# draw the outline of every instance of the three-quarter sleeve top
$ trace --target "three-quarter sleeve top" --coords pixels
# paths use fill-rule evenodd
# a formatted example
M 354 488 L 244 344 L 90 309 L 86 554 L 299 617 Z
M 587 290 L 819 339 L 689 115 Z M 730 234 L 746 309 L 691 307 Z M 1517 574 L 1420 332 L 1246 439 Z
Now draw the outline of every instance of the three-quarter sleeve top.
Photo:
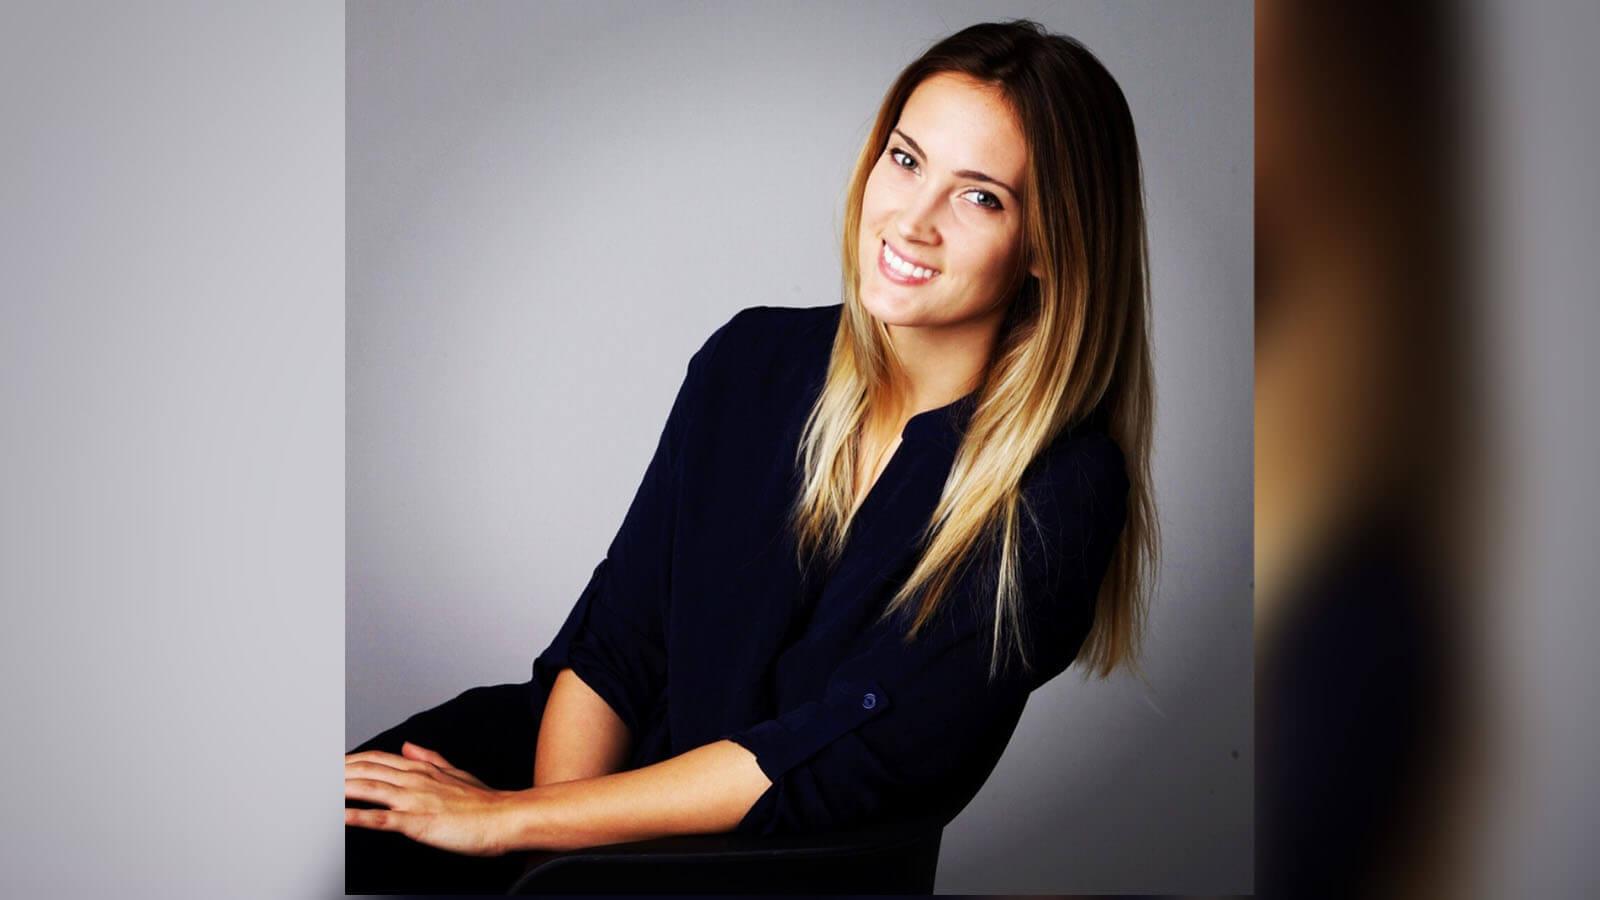
M 998 681 L 988 680 L 996 578 L 992 566 L 969 565 L 937 617 L 907 645 L 904 618 L 877 619 L 916 561 L 916 544 L 941 494 L 976 395 L 915 415 L 904 426 L 901 442 L 855 515 L 844 552 L 825 573 L 801 572 L 787 518 L 801 483 L 795 456 L 804 421 L 820 391 L 842 306 L 810 308 L 748 307 L 717 329 L 691 359 L 657 447 L 621 526 L 554 640 L 533 662 L 534 705 L 540 710 L 558 671 L 569 667 L 611 706 L 633 735 L 629 768 L 647 765 L 725 738 L 748 748 L 772 783 L 736 827 L 743 834 L 793 833 L 916 818 L 951 819 L 972 799 L 1000 758 L 1032 690 L 1061 673 L 1077 655 L 1092 622 L 1098 588 L 1124 523 L 1128 485 L 1122 455 L 1099 414 L 1063 434 L 1031 464 L 1022 486 L 1030 511 L 1020 530 L 1021 619 L 1030 669 L 1011 663 Z

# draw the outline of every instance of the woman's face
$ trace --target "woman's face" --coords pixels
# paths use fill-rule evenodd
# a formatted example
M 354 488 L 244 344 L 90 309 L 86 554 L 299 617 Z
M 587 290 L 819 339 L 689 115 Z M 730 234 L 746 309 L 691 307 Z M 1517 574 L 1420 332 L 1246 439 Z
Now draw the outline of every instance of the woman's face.
M 860 299 L 870 313 L 887 324 L 906 326 L 949 326 L 986 316 L 1007 300 L 1021 249 L 1022 207 L 1027 150 L 1020 126 L 998 89 L 959 75 L 940 72 L 915 87 L 865 185 L 859 233 Z

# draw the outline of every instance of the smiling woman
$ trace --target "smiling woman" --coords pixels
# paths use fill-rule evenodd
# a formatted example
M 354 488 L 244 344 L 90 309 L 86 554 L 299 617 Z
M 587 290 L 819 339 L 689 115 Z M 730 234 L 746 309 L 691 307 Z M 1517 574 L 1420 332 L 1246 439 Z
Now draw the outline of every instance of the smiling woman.
M 1152 409 L 1142 188 L 1131 114 L 1113 79 L 1082 45 L 1028 22 L 975 25 L 938 42 L 903 72 L 886 94 L 850 182 L 842 241 L 843 303 L 805 308 L 747 307 L 718 328 L 692 358 L 642 482 L 618 532 L 527 684 L 477 688 L 384 732 L 346 757 L 346 797 L 370 805 L 348 810 L 348 886 L 446 890 L 505 883 L 508 850 L 573 848 L 692 833 L 784 834 L 931 817 L 949 822 L 973 797 L 999 761 L 1031 693 L 1077 661 L 1100 675 L 1135 664 L 1156 530 L 1148 471 Z
M 972 26 L 937 44 L 909 66 L 889 89 L 857 163 L 847 200 L 843 249 L 846 295 L 832 359 L 802 440 L 804 476 L 795 524 L 802 549 L 832 559 L 842 551 L 856 505 L 880 469 L 865 464 L 895 450 L 894 436 L 915 413 L 963 399 L 973 408 L 913 570 L 885 606 L 885 616 L 915 606 L 911 635 L 935 618 L 968 560 L 993 550 L 990 678 L 1015 654 L 1026 668 L 1022 516 L 1035 517 L 1024 484 L 1069 435 L 1102 429 L 1122 456 L 1116 466 L 1127 479 L 1124 522 L 1098 591 L 1081 661 L 1103 677 L 1120 667 L 1135 669 L 1160 542 L 1149 465 L 1155 400 L 1149 341 L 1148 269 L 1141 168 L 1131 114 L 1116 81 L 1081 43 L 1026 22 Z M 853 484 L 834 476 L 837 471 L 856 472 Z

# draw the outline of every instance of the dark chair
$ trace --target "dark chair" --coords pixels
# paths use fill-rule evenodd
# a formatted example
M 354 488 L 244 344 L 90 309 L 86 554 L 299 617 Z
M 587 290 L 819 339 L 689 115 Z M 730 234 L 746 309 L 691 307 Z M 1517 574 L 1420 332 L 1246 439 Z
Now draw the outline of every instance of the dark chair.
M 817 835 L 765 837 L 732 834 L 680 836 L 569 851 L 529 851 L 524 873 L 507 893 L 512 895 L 685 893 L 706 894 L 817 894 L 840 893 L 932 894 L 943 827 L 941 821 L 922 821 L 865 827 Z

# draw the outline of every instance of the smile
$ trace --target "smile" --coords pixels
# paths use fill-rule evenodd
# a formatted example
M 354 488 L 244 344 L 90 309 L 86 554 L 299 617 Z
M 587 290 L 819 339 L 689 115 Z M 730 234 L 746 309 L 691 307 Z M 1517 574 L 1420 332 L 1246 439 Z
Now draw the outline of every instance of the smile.
M 927 283 L 941 274 L 938 270 L 916 264 L 900 256 L 884 241 L 879 255 L 878 266 L 880 271 L 893 282 L 906 285 L 918 285 Z

